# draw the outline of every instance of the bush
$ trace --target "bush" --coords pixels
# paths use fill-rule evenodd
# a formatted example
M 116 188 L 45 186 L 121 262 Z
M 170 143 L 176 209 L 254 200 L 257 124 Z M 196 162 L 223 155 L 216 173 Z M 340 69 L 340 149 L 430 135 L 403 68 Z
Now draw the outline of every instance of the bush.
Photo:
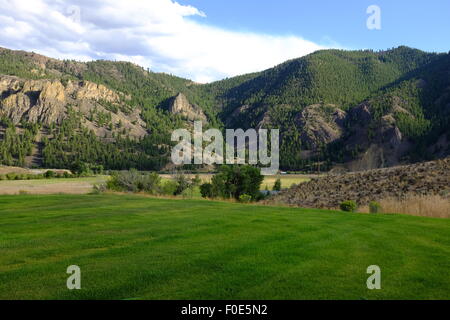
M 374 214 L 381 213 L 382 211 L 381 205 L 377 202 L 373 201 L 369 203 L 369 212 Z
M 16 176 L 16 174 L 12 173 L 8 173 L 6 176 L 8 180 L 15 180 Z
M 273 191 L 281 191 L 281 180 L 279 177 L 275 182 L 273 187 Z
M 93 187 L 91 194 L 101 194 L 105 192 L 107 188 L 105 184 L 96 185 L 96 183 Z
M 139 191 L 144 191 L 151 194 L 156 194 L 160 193 L 161 189 L 161 180 L 160 176 L 156 173 L 148 173 L 150 174 L 146 174 L 142 175 L 141 179 L 138 184 L 138 187 Z
M 260 187 L 264 178 L 261 174 L 260 169 L 252 166 L 230 166 L 222 165 L 219 169 L 217 174 L 212 178 L 213 192 L 218 195 L 226 199 L 229 198 L 233 198 L 239 200 L 240 196 L 244 194 L 251 196 L 252 200 L 256 200 L 260 195 Z
M 71 168 L 70 168 L 72 172 L 76 174 L 78 176 L 87 176 L 92 175 L 92 172 L 90 168 L 91 166 L 90 164 L 78 161 L 72 163 Z
M 161 185 L 160 187 L 161 180 L 160 176 L 156 173 L 143 174 L 134 169 L 128 171 L 123 171 L 113 174 L 111 179 L 107 183 L 107 188 L 111 190 L 117 191 L 140 192 L 144 191 L 151 194 L 155 194 L 160 193 Z
M 252 199 L 252 196 L 245 194 L 244 194 L 239 197 L 239 201 L 242 203 L 250 203 Z
M 169 195 L 173 196 L 174 195 L 177 188 L 177 184 L 175 181 L 171 180 L 168 180 L 162 184 L 161 193 L 165 195 Z
M 342 211 L 349 212 L 355 212 L 357 209 L 357 205 L 355 201 L 351 200 L 346 200 L 348 201 L 344 201 L 340 204 L 340 208 Z
M 202 181 L 199 175 L 197 173 L 194 178 L 191 179 L 191 185 L 192 187 L 196 187 L 201 185 Z
M 176 195 L 180 195 L 182 194 L 191 187 L 192 187 L 192 183 L 187 176 L 182 173 L 177 172 L 174 176 L 174 180 L 176 184 L 176 188 L 174 193 L 175 197 Z
M 200 186 L 200 192 L 203 198 L 214 198 L 215 196 L 213 189 L 213 185 L 210 183 L 205 183 Z
M 55 172 L 51 170 L 47 170 L 49 171 L 46 171 L 44 175 L 45 177 L 45 178 L 49 179 L 50 178 L 54 178 L 56 174 L 55 173 Z

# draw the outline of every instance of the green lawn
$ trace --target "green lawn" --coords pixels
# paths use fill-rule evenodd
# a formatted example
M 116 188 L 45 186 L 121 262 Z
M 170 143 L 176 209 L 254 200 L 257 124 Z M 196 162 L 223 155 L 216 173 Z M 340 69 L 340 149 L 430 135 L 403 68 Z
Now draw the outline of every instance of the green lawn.
M 0 299 L 450 299 L 450 220 L 397 215 L 377 215 L 355 214 L 306 209 L 265 207 L 199 200 L 175 200 L 153 199 L 140 196 L 95 195 L 0 196 Z M 366 268 L 370 265 L 380 265 L 382 272 L 382 289 L 370 291 L 366 287 Z M 81 269 L 81 290 L 67 290 L 66 285 L 66 267 L 77 264 Z

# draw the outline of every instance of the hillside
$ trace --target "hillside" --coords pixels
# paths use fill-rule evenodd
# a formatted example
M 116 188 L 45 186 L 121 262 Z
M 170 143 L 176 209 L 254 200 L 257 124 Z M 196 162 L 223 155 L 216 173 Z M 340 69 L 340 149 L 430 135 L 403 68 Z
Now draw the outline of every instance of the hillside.
M 366 205 L 373 201 L 378 201 L 389 198 L 403 199 L 413 196 L 427 196 L 440 195 L 448 198 L 450 194 L 450 158 L 440 160 L 397 167 L 378 169 L 336 175 L 332 174 L 313 179 L 308 182 L 296 185 L 269 200 L 270 203 L 280 203 L 302 207 L 323 208 L 338 208 L 341 202 L 351 199 L 361 205 Z M 450 215 L 444 212 L 442 214 Z
M 181 92 L 194 102 L 198 100 L 197 86 L 191 81 L 168 75 L 152 73 L 130 63 L 103 61 L 84 63 L 73 61 L 60 61 L 32 53 L 0 49 L 0 106 L 0 145 L 1 163 L 8 165 L 31 165 L 66 168 L 77 167 L 81 163 L 113 169 L 127 169 L 131 167 L 156 170 L 161 168 L 167 163 L 170 143 L 170 134 L 172 130 L 184 126 L 185 120 L 182 113 L 168 111 L 166 105 L 170 100 Z M 202 103 L 204 113 L 208 115 L 210 123 L 214 124 L 216 118 L 208 111 L 207 103 Z
M 193 120 L 203 120 L 205 127 L 232 128 L 279 128 L 281 133 L 281 169 L 286 170 L 363 170 L 444 157 L 449 154 L 450 84 L 450 55 L 429 53 L 405 47 L 380 52 L 362 51 L 323 50 L 298 59 L 288 61 L 271 69 L 203 85 L 170 75 L 151 72 L 131 63 L 107 61 L 82 62 L 57 60 L 32 53 L 0 49 L 0 162 L 7 165 L 57 167 L 65 168 L 78 167 L 81 163 L 113 169 L 135 168 L 157 170 L 167 166 L 170 147 L 170 134 L 174 128 L 191 127 Z
M 230 127 L 277 127 L 281 129 L 282 167 L 294 169 L 317 168 L 316 163 L 322 162 L 322 169 L 332 168 L 333 163 L 359 162 L 346 168 L 353 169 L 359 165 L 363 168 L 391 166 L 404 161 L 421 160 L 428 156 L 448 154 L 448 124 L 450 112 L 450 97 L 448 93 L 450 86 L 450 55 L 428 54 L 405 46 L 383 52 L 359 51 L 353 52 L 330 50 L 317 52 L 303 58 L 293 60 L 263 72 L 256 77 L 227 91 L 221 98 L 224 107 L 220 117 Z M 441 149 L 424 152 L 423 145 Z M 389 142 L 396 137 L 399 141 L 392 146 Z M 367 164 L 366 156 L 374 164 Z M 386 157 L 386 161 L 375 158 Z

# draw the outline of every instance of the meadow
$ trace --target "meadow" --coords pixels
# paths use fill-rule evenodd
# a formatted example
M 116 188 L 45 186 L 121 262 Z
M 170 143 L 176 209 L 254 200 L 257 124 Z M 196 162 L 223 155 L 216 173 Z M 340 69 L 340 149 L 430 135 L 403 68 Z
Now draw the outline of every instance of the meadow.
M 263 206 L 201 200 L 156 199 L 138 195 L 40 195 L 0 196 L 0 299 L 450 299 L 450 220 L 400 215 L 379 214 L 373 215 L 319 210 Z M 81 290 L 67 290 L 66 285 L 66 268 L 72 264 L 81 267 Z M 381 267 L 381 290 L 368 290 L 366 286 L 366 268 L 372 264 Z
M 262 191 L 263 190 L 267 189 L 271 191 L 273 187 L 276 180 L 279 179 L 281 180 L 281 185 L 283 189 L 291 187 L 293 184 L 297 184 L 309 181 L 313 177 L 318 176 L 316 175 L 294 174 L 289 174 L 285 175 L 279 175 L 265 176 L 261 186 Z M 199 178 L 204 182 L 210 182 L 214 174 L 199 174 Z M 173 175 L 167 174 L 163 174 L 160 176 L 164 179 L 171 179 Z M 196 177 L 192 174 L 188 174 L 189 177 Z
M 86 194 L 92 191 L 93 186 L 105 183 L 109 178 L 109 176 L 103 175 L 99 175 L 91 177 L 71 178 L 37 179 L 35 180 L 0 180 L 0 195 L 11 195 L 23 193 L 36 194 L 53 194 L 57 193 L 72 194 Z M 309 180 L 311 176 L 305 175 L 294 175 L 266 176 L 261 186 L 263 190 L 267 187 L 268 190 L 272 190 L 274 184 L 276 179 L 280 178 L 282 183 L 282 188 L 288 188 L 293 184 L 301 183 Z M 212 174 L 200 174 L 199 176 L 202 182 L 208 182 L 211 180 Z M 192 197 L 201 198 L 198 188 L 195 189 L 193 193 Z M 161 174 L 162 180 L 167 180 L 172 178 L 172 175 L 166 174 Z M 187 175 L 190 177 L 194 177 L 196 175 Z

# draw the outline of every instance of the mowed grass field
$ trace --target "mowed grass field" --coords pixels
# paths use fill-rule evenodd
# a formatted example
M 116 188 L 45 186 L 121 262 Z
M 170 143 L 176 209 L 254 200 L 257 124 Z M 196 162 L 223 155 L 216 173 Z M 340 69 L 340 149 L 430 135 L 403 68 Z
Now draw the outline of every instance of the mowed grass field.
M 308 209 L 283 208 L 197 200 L 179 200 L 157 199 L 133 195 L 23 195 L 19 196 L 0 196 L 0 299 L 450 299 L 450 220 L 387 214 L 373 215 L 336 212 Z M 78 265 L 81 269 L 81 290 L 68 290 L 66 268 L 71 265 Z M 368 290 L 366 268 L 371 265 L 378 265 L 381 269 L 381 290 Z

